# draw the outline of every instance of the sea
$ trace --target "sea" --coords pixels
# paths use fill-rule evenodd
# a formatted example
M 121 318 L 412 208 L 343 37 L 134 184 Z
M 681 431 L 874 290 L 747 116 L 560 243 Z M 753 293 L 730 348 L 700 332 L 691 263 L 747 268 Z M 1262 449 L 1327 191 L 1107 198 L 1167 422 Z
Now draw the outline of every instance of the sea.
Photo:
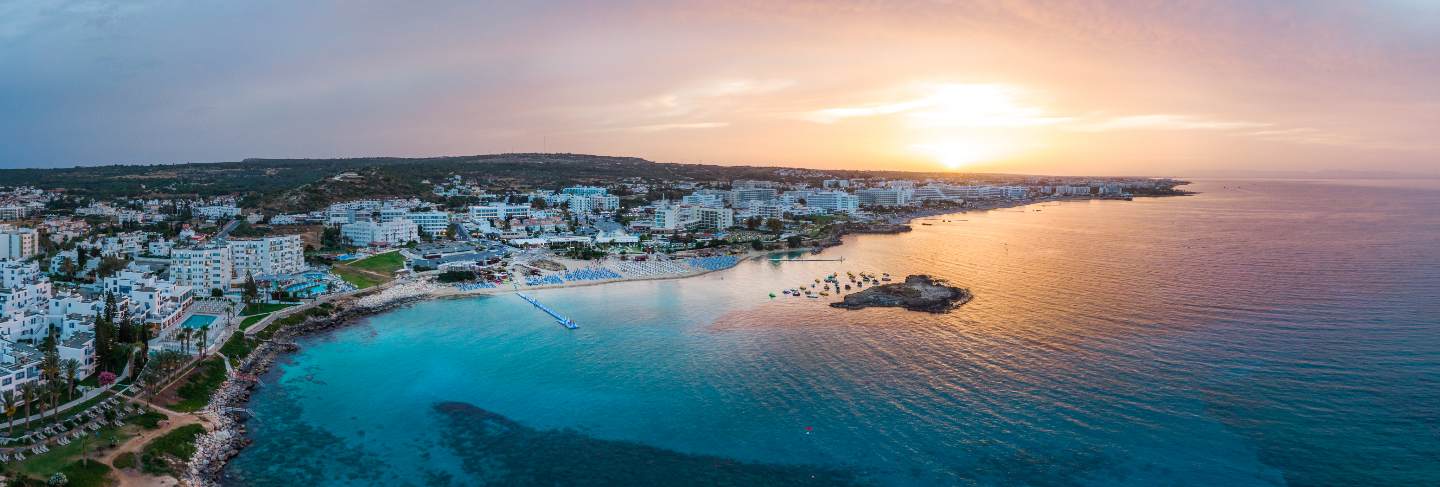
M 1436 180 L 1200 180 L 1186 187 L 1194 196 L 1057 202 L 920 219 L 911 233 L 854 236 L 818 255 L 792 253 L 693 278 L 534 291 L 533 296 L 581 325 L 570 331 L 515 295 L 425 301 L 300 341 L 302 348 L 269 371 L 251 402 L 250 445 L 233 460 L 222 477 L 226 485 L 390 486 L 531 485 L 1231 486 L 1440 485 L 1440 181 Z M 888 309 L 844 310 L 779 292 L 845 273 L 930 274 L 971 290 L 975 299 L 947 315 Z

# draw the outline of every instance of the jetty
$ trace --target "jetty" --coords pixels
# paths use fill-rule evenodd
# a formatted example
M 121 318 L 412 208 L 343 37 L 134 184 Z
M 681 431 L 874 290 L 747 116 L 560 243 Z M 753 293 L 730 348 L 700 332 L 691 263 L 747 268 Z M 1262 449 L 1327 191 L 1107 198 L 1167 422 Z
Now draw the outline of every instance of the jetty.
M 537 308 L 547 313 L 560 324 L 568 329 L 577 329 L 578 325 L 572 320 L 566 318 L 557 312 L 539 302 L 535 299 L 523 293 L 516 291 L 517 295 Z

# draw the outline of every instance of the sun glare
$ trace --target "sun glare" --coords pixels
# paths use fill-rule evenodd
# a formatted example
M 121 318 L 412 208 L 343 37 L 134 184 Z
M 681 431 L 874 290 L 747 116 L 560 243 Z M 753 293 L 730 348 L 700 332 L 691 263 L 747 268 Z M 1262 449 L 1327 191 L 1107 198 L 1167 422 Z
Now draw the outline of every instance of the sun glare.
M 945 168 L 953 170 L 997 157 L 997 152 L 992 148 L 978 142 L 958 140 L 950 140 L 945 142 L 926 143 L 913 145 L 912 149 L 934 160 Z

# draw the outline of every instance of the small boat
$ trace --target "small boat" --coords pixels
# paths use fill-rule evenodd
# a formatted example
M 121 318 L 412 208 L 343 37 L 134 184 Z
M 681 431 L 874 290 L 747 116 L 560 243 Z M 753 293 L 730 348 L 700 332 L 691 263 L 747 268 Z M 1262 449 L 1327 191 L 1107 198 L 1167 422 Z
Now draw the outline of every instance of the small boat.
M 844 286 L 845 291 L 846 290 L 850 290 L 851 289 L 851 285 L 848 284 Z
M 819 297 L 813 294 L 810 294 L 806 296 L 809 298 L 816 299 Z
M 823 291 L 818 294 L 821 296 L 828 296 L 831 294 L 825 291 Z
M 768 294 L 770 298 L 775 298 L 776 296 L 776 294 L 772 292 Z

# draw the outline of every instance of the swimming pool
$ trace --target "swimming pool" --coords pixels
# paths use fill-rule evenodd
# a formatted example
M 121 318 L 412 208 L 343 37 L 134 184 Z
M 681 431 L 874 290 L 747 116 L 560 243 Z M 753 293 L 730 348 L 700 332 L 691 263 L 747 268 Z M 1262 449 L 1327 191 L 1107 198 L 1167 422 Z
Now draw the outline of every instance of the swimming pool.
M 181 325 L 186 328 L 197 329 L 211 324 L 215 321 L 216 317 L 214 316 L 196 314 L 188 317 Z

